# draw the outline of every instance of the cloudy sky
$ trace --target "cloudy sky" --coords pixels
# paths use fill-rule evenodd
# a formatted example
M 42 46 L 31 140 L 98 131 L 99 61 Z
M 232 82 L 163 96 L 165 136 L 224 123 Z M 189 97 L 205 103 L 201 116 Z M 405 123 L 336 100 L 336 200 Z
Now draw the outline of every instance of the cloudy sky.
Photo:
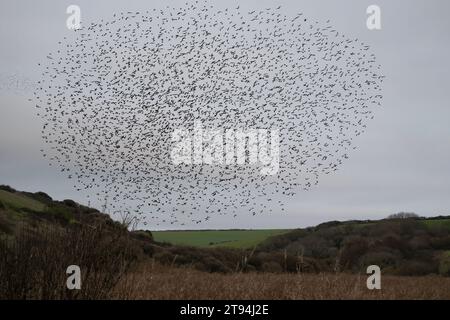
M 307 226 L 330 220 L 382 218 L 393 212 L 410 211 L 426 216 L 450 213 L 450 118 L 449 89 L 450 61 L 449 21 L 450 4 L 447 0 L 424 1 L 380 1 L 353 0 L 343 1 L 254 0 L 249 1 L 210 1 L 219 7 L 239 5 L 249 11 L 281 5 L 286 14 L 301 12 L 308 17 L 320 22 L 330 19 L 335 28 L 350 37 L 358 38 L 368 44 L 376 54 L 386 76 L 383 88 L 383 103 L 364 135 L 358 137 L 358 148 L 336 173 L 322 178 L 318 186 L 307 192 L 301 192 L 288 203 L 286 213 L 250 218 L 244 215 L 238 219 L 216 218 L 201 228 L 284 228 Z M 82 21 L 92 22 L 122 11 L 141 11 L 170 5 L 177 6 L 187 1 L 41 1 L 3 0 L 0 5 L 0 184 L 8 184 L 20 190 L 35 191 L 42 190 L 57 199 L 71 198 L 86 204 L 85 195 L 74 190 L 73 183 L 48 164 L 39 151 L 43 143 L 40 137 L 41 123 L 31 102 L 33 81 L 39 80 L 37 65 L 55 48 L 58 41 L 74 32 L 66 29 L 66 7 L 72 3 L 81 7 Z M 381 7 L 382 30 L 369 31 L 366 26 L 366 8 L 373 3 Z

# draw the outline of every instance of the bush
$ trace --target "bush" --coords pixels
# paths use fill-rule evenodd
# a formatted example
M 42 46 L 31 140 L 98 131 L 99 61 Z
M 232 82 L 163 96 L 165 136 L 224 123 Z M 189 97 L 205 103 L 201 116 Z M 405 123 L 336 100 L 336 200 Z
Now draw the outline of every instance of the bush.
M 382 238 L 381 245 L 385 247 L 403 252 L 407 251 L 409 249 L 409 245 L 407 241 L 404 237 L 400 237 L 393 234 L 390 234 Z
M 342 225 L 342 222 L 338 221 L 327 221 L 329 222 L 322 223 L 316 226 L 315 229 L 316 231 L 322 229 L 328 229 L 328 228 L 337 226 Z
M 78 208 L 78 204 L 74 201 L 69 199 L 66 199 L 62 201 L 64 205 L 65 205 L 72 208 Z
M 41 216 L 42 217 L 57 221 L 66 224 L 74 220 L 74 216 L 72 210 L 66 206 L 60 203 L 50 203 L 46 208 L 44 212 L 40 213 L 36 213 L 36 214 Z
M 406 219 L 415 218 L 419 218 L 419 215 L 415 214 L 417 213 L 409 212 L 400 212 L 398 213 L 397 213 L 389 215 L 387 219 Z
M 257 270 L 261 269 L 262 265 L 264 261 L 262 257 L 263 253 L 258 253 L 253 255 L 248 259 L 247 263 L 252 266 Z
M 430 237 L 427 235 L 421 235 L 417 236 L 414 236 L 409 242 L 409 246 L 410 246 L 412 250 L 420 250 L 430 248 L 430 242 L 431 244 Z
M 79 226 L 75 228 L 45 227 L 38 229 L 21 229 L 13 239 L 4 237 L 0 239 L 0 299 L 103 299 L 108 297 L 112 290 L 138 257 L 139 250 L 133 246 L 125 234 L 113 234 L 103 229 L 103 226 Z M 67 290 L 66 285 L 67 276 L 66 271 L 67 267 L 74 264 L 81 268 L 82 286 L 81 290 Z
M 3 190 L 11 193 L 15 193 L 16 191 L 16 190 L 7 185 L 0 185 L 0 190 Z
M 340 262 L 344 269 L 359 269 L 360 266 L 359 262 L 361 257 L 367 252 L 368 248 L 368 244 L 365 238 L 356 237 L 350 239 L 345 243 L 343 248 L 341 252 L 341 257 Z
M 408 276 L 421 276 L 429 274 L 437 273 L 438 272 L 438 268 L 437 264 L 430 261 L 406 260 L 408 261 L 403 261 L 399 266 L 396 271 L 397 274 Z
M 401 257 L 396 256 L 394 253 L 385 251 L 375 251 L 373 252 L 369 252 L 364 255 L 361 259 L 361 263 L 363 266 L 376 265 L 380 266 L 382 269 L 386 269 L 387 267 L 391 267 L 395 266 Z
M 213 257 L 211 257 L 209 256 L 202 260 L 203 266 L 204 264 L 205 270 L 203 271 L 226 273 L 231 271 L 219 260 Z
M 1 237 L 1 233 L 11 234 L 13 232 L 13 228 L 10 222 L 7 218 L 4 213 L 0 212 L 0 235 Z
M 444 236 L 433 238 L 431 240 L 431 247 L 435 249 L 441 249 L 446 250 L 450 249 L 450 235 L 446 235 L 448 236 Z
M 132 231 L 131 233 L 133 237 L 139 240 L 146 242 L 150 241 L 151 243 L 153 240 L 153 236 L 150 230 L 138 230 L 136 231 Z
M 89 214 L 96 214 L 100 213 L 100 211 L 94 208 L 87 207 L 82 205 L 80 205 L 79 208 L 80 209 L 82 213 Z
M 153 258 L 157 261 L 163 264 L 173 264 L 175 261 L 176 256 L 171 253 L 171 252 L 167 250 L 163 250 L 159 252 L 158 252 L 153 255 Z
M 318 235 L 309 235 L 296 241 L 297 247 L 288 246 L 287 249 L 293 254 L 302 254 L 313 257 L 318 258 L 324 258 L 329 257 L 330 250 L 333 246 L 333 244 L 330 244 L 329 241 Z
M 309 258 L 304 258 L 297 261 L 297 272 L 311 273 L 328 272 L 332 271 L 332 268 L 329 268 L 320 261 L 315 259 Z
M 53 201 L 52 197 L 50 197 L 47 193 L 40 191 L 38 192 L 36 192 L 35 195 L 40 197 L 41 198 L 49 201 Z
M 262 265 L 262 271 L 266 272 L 275 273 L 279 273 L 283 272 L 283 270 L 282 266 L 278 263 L 274 261 L 270 261 L 268 262 L 264 262 Z
M 440 260 L 439 267 L 439 274 L 443 276 L 450 276 L 450 252 L 445 252 L 447 253 L 444 253 Z

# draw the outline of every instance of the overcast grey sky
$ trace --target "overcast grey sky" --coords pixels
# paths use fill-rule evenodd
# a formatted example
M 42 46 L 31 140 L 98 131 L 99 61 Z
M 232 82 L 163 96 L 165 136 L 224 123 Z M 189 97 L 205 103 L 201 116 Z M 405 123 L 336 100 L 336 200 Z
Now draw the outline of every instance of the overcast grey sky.
M 383 86 L 383 105 L 365 133 L 357 139 L 358 148 L 335 174 L 322 177 L 319 185 L 310 191 L 298 193 L 287 206 L 287 213 L 250 218 L 245 216 L 232 220 L 227 217 L 215 218 L 201 228 L 279 228 L 307 226 L 330 220 L 381 218 L 398 211 L 413 211 L 425 216 L 450 214 L 450 121 L 449 86 L 450 64 L 449 21 L 450 2 L 445 0 L 425 1 L 399 0 L 393 1 L 367 0 L 329 1 L 256 0 L 252 1 L 210 1 L 219 7 L 240 5 L 244 9 L 254 10 L 281 5 L 286 14 L 302 12 L 308 17 L 319 22 L 330 19 L 336 29 L 350 37 L 358 38 L 371 46 L 382 66 L 386 79 Z M 36 67 L 64 36 L 70 36 L 71 31 L 66 28 L 66 7 L 72 3 L 81 6 L 82 21 L 92 22 L 122 11 L 147 10 L 167 5 L 176 6 L 187 1 L 46 1 L 3 0 L 0 7 L 0 184 L 8 184 L 20 190 L 35 191 L 42 190 L 57 199 L 71 198 L 86 204 L 84 194 L 74 191 L 72 182 L 48 164 L 39 151 L 43 142 L 40 137 L 41 123 L 32 104 L 28 100 L 32 93 L 28 83 L 39 78 Z M 371 3 L 381 6 L 382 30 L 371 31 L 366 28 L 366 9 Z M 10 84 L 11 76 L 20 81 Z

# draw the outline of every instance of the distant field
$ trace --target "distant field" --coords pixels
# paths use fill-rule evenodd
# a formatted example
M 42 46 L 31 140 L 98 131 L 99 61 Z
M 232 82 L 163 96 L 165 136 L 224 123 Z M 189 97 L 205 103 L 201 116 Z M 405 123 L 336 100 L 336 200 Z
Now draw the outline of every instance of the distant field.
M 269 229 L 267 230 L 232 230 L 184 231 L 153 231 L 152 233 L 156 241 L 182 245 L 201 247 L 210 247 L 215 246 L 239 248 L 248 248 L 256 245 L 271 236 L 285 233 L 291 230 L 286 229 Z
M 424 223 L 429 227 L 441 227 L 450 229 L 450 219 L 440 219 L 438 220 L 425 220 Z

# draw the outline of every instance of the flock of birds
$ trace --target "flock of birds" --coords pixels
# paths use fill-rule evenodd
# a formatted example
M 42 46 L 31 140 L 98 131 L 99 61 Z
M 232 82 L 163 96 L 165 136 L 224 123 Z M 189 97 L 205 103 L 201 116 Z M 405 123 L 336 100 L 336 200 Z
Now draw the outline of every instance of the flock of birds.
M 311 21 L 300 14 L 291 17 L 283 14 L 279 7 L 245 12 L 239 8 L 220 9 L 197 1 L 179 8 L 115 14 L 112 18 L 87 25 L 59 43 L 59 50 L 48 54 L 35 94 L 38 113 L 44 121 L 42 135 L 48 148 L 42 150 L 45 156 L 74 182 L 77 190 L 85 190 L 112 215 L 132 214 L 144 225 L 191 225 L 208 221 L 215 215 L 229 215 L 235 217 L 243 211 L 253 216 L 282 210 L 286 200 L 303 190 L 307 190 L 318 184 L 320 176 L 335 172 L 354 148 L 354 137 L 362 134 L 380 103 L 383 77 L 375 56 L 365 44 L 341 34 L 330 25 Z M 178 128 L 192 129 L 195 121 L 200 121 L 205 127 L 225 129 L 278 129 L 280 136 L 280 160 L 278 173 L 271 176 L 260 175 L 260 167 L 253 165 L 173 165 L 170 154 L 172 146 L 171 133 Z

